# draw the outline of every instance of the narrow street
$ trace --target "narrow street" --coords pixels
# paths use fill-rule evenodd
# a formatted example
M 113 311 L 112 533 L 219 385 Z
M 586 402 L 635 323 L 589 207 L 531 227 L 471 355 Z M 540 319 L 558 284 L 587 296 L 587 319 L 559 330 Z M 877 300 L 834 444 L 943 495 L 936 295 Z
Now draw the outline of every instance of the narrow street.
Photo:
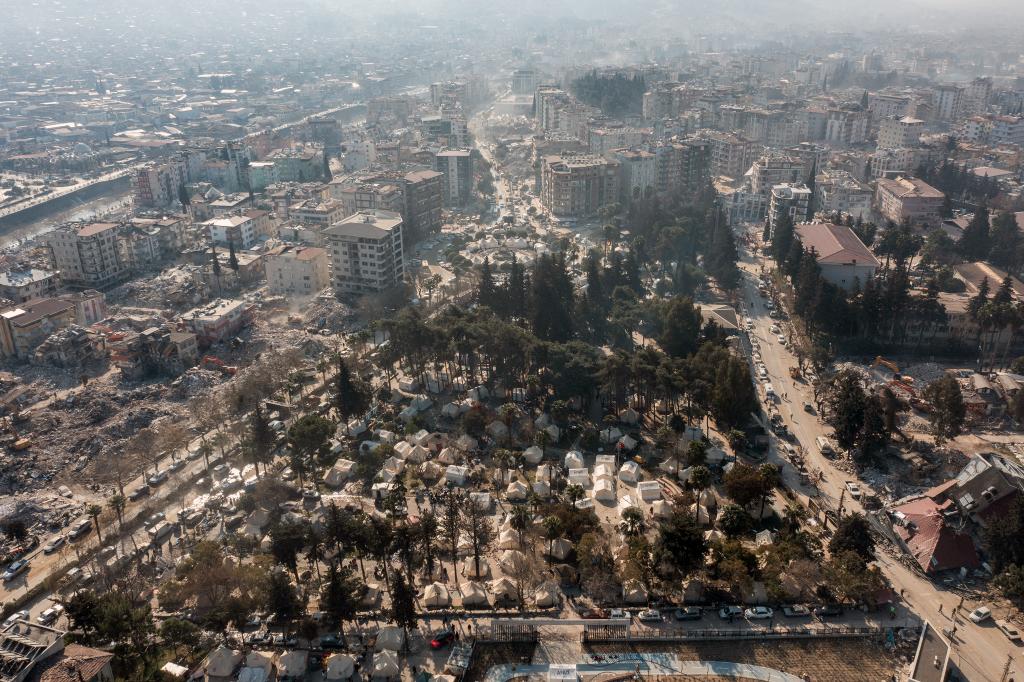
M 742 275 L 742 306 L 755 325 L 748 338 L 758 341 L 762 361 L 767 369 L 769 380 L 778 396 L 776 403 L 784 422 L 802 447 L 808 469 L 823 474 L 816 490 L 800 484 L 798 471 L 780 454 L 781 441 L 773 437 L 769 461 L 781 466 L 784 482 L 806 502 L 808 496 L 821 496 L 835 510 L 842 496 L 843 512 L 863 512 L 864 508 L 845 491 L 845 482 L 856 478 L 837 468 L 820 451 L 815 442 L 816 437 L 829 435 L 832 431 L 816 415 L 803 411 L 804 402 L 813 403 L 813 392 L 809 384 L 790 377 L 789 368 L 796 365 L 796 358 L 769 329 L 777 321 L 771 318 L 757 287 L 762 259 L 743 249 L 740 266 Z M 1008 655 L 1014 658 L 1012 671 L 1024 671 L 1020 655 L 1021 647 L 1009 641 L 992 621 L 1005 615 L 996 613 L 993 619 L 979 625 L 966 620 L 966 613 L 983 604 L 965 601 L 956 622 L 952 660 L 970 681 L 1000 681 Z M 960 596 L 942 589 L 882 551 L 877 551 L 877 563 L 912 611 L 941 630 L 952 628 L 953 622 L 948 616 L 960 602 Z M 778 323 L 782 334 L 789 335 L 789 323 Z M 858 481 L 866 495 L 873 492 L 867 483 Z M 759 398 L 764 399 L 764 381 L 757 389 Z

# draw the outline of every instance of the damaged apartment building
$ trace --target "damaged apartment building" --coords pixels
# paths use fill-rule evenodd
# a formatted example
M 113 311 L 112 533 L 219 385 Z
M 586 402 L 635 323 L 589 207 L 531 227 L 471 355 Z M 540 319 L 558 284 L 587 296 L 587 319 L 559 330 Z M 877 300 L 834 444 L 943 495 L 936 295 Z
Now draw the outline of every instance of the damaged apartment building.
M 155 375 L 166 375 L 175 376 L 196 365 L 199 360 L 198 340 L 195 334 L 187 331 L 178 331 L 163 325 L 149 328 L 139 332 L 122 332 L 110 337 L 111 360 L 125 376 L 134 379 Z

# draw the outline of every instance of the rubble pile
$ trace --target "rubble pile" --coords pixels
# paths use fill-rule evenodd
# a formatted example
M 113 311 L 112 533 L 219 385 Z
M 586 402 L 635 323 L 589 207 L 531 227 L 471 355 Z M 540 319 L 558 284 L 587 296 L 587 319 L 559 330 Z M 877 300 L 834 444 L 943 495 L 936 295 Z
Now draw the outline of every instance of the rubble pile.
M 925 362 L 912 365 L 902 369 L 901 374 L 908 375 L 913 377 L 915 384 L 922 387 L 942 377 L 945 371 L 939 364 Z
M 345 331 L 347 321 L 352 314 L 352 310 L 347 306 L 333 298 L 319 299 L 303 314 L 303 321 L 306 326 L 314 326 L 336 332 Z
M 203 393 L 222 382 L 224 378 L 223 374 L 193 366 L 171 384 L 172 388 L 176 391 L 179 397 L 188 399 Z

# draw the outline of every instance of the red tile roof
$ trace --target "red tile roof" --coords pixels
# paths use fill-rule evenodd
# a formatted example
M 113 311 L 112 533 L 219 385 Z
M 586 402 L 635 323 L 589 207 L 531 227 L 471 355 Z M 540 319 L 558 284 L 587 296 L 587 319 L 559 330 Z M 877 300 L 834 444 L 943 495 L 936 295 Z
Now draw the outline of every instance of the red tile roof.
M 910 527 L 897 525 L 894 528 L 909 549 L 914 558 L 926 573 L 934 573 L 963 567 L 974 568 L 980 566 L 980 560 L 972 540 L 968 535 L 958 532 L 946 525 L 942 512 L 951 506 L 950 500 L 940 505 L 927 497 L 922 497 L 897 507 L 893 511 L 902 514 Z

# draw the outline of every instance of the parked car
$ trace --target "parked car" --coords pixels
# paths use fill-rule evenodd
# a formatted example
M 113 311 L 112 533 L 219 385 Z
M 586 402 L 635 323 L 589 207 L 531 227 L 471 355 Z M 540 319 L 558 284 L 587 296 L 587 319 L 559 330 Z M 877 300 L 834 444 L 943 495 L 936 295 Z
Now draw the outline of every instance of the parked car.
M 436 650 L 444 648 L 455 641 L 455 631 L 450 628 L 446 628 L 433 634 L 430 641 L 431 648 Z
M 26 559 L 19 559 L 10 564 L 8 567 L 0 577 L 5 582 L 11 581 L 16 577 L 27 570 L 29 566 L 29 561 Z
M 780 344 L 785 345 L 787 342 L 785 335 L 781 333 L 777 335 L 777 339 Z
M 37 618 L 37 622 L 42 625 L 46 626 L 50 625 L 58 620 L 64 611 L 64 606 L 60 604 L 57 604 L 44 610 Z
M 814 414 L 814 408 L 810 402 L 804 402 L 803 405 L 803 410 L 808 413 L 810 414 Z
M 158 524 L 166 519 L 166 514 L 162 512 L 157 512 L 148 517 L 144 522 L 144 527 L 149 528 Z
M 85 518 L 79 520 L 74 524 L 72 526 L 68 534 L 68 537 L 73 540 L 80 538 L 90 530 L 92 523 L 91 519 Z
M 179 459 L 172 462 L 168 467 L 168 471 L 173 472 L 179 471 L 185 467 L 186 463 L 185 459 Z
M 662 622 L 662 615 L 658 609 L 652 609 L 654 608 L 641 611 L 638 615 L 638 619 L 642 622 Z
M 842 606 L 835 604 L 817 606 L 813 611 L 814 615 L 820 618 L 841 616 L 843 614 L 843 610 Z
M 751 608 L 747 608 L 744 612 L 744 616 L 748 619 L 752 620 L 769 619 L 774 616 L 773 610 L 771 608 L 763 606 L 756 606 Z
M 783 613 L 785 617 L 795 618 L 802 617 L 807 617 L 811 616 L 811 611 L 807 606 L 802 605 L 783 606 Z
M 587 609 L 581 613 L 581 618 L 586 619 L 603 619 L 608 618 L 608 610 L 595 607 Z
M 725 606 L 719 609 L 719 617 L 724 620 L 729 620 L 727 619 L 742 617 L 743 613 L 742 607 L 738 606 Z
M 981 623 L 991 618 L 992 617 L 992 613 L 989 607 L 985 606 L 981 606 L 972 611 L 967 617 L 974 623 Z
M 851 481 L 846 481 L 845 485 L 851 496 L 854 500 L 859 500 L 861 496 L 861 489 L 858 483 Z
M 339 633 L 329 633 L 319 637 L 319 646 L 324 649 L 339 649 L 344 648 L 345 644 L 344 640 Z
M 19 620 L 28 620 L 30 616 L 29 610 L 22 610 L 14 613 L 10 616 L 3 622 L 3 626 L 5 629 Z
M 131 491 L 128 496 L 130 501 L 136 501 L 150 494 L 151 489 L 149 485 L 143 484 Z
M 996 626 L 1003 632 L 1006 637 L 1012 641 L 1016 642 L 1021 640 L 1021 635 L 1018 629 L 1010 623 L 1008 621 L 1000 619 L 995 621 Z
M 697 620 L 702 619 L 703 612 L 701 607 L 692 606 L 688 607 L 677 608 L 674 613 L 675 619 L 680 621 Z
M 168 473 L 165 469 L 165 471 L 158 472 L 151 476 L 147 479 L 147 483 L 151 486 L 156 487 L 167 481 L 168 477 Z
M 614 608 L 609 612 L 609 617 L 613 619 L 617 619 L 630 618 L 630 614 L 623 609 L 618 608 Z
M 50 554 L 61 548 L 66 542 L 66 536 L 61 535 L 54 538 L 44 546 L 43 550 L 45 554 Z

